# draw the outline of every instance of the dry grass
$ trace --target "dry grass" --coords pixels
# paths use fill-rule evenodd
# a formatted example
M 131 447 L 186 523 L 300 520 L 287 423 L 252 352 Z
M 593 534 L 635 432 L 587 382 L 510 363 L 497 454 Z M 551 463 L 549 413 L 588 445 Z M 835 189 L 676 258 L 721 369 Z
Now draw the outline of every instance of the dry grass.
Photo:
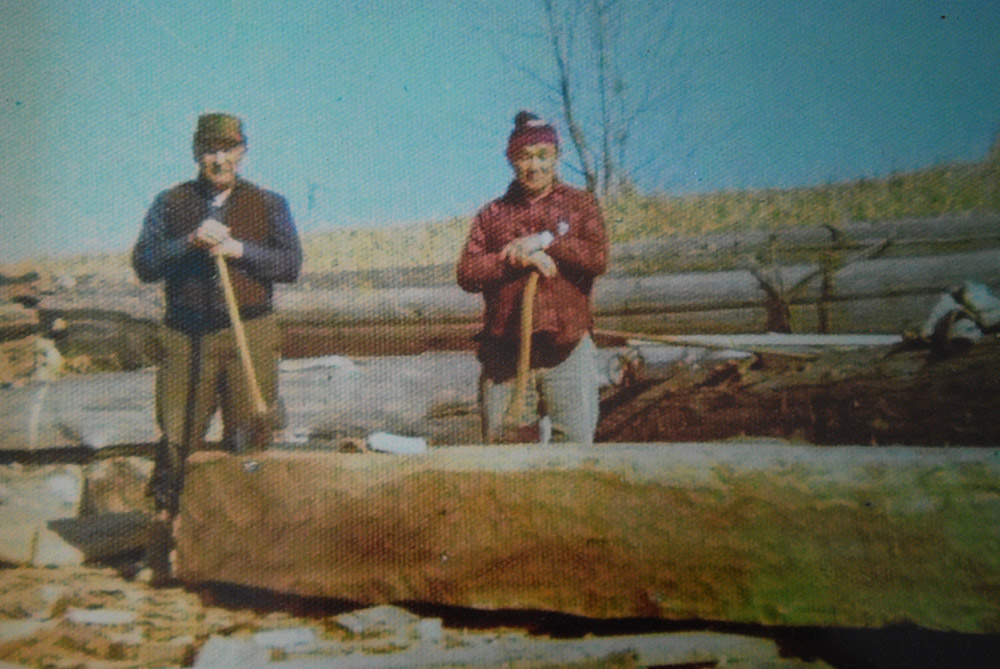
M 663 196 L 628 197 L 605 207 L 612 241 L 633 241 L 666 235 L 691 236 L 726 229 L 768 229 L 792 226 L 813 226 L 851 221 L 887 220 L 918 217 L 929 217 L 968 211 L 988 211 L 1000 209 L 1000 164 L 992 161 L 974 164 L 938 166 L 907 174 L 897 174 L 880 180 L 864 179 L 851 182 L 785 190 L 729 191 L 677 197 Z
M 868 179 L 806 188 L 719 192 L 684 196 L 632 194 L 604 204 L 608 228 L 612 243 L 675 236 L 693 236 L 718 230 L 807 226 L 854 221 L 928 217 L 960 212 L 1000 210 L 1000 161 L 991 155 L 989 159 L 975 164 L 948 164 L 880 179 Z M 445 221 L 392 225 L 379 228 L 337 229 L 304 235 L 305 272 L 321 273 L 449 264 L 455 262 L 466 235 L 469 219 L 457 218 Z M 131 276 L 128 254 L 122 252 L 39 260 L 31 266 L 60 275 L 84 276 L 89 274 L 116 279 Z M 17 275 L 17 268 L 2 268 L 7 275 Z

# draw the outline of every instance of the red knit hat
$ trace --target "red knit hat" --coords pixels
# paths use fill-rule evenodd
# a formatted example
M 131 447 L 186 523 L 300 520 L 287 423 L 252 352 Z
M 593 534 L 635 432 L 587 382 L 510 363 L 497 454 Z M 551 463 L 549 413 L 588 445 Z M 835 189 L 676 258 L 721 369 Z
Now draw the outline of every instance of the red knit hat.
M 536 115 L 527 111 L 519 111 L 514 120 L 515 125 L 508 139 L 506 154 L 508 158 L 513 157 L 522 147 L 534 144 L 547 143 L 553 144 L 558 148 L 559 144 L 558 135 L 554 127 L 542 120 Z

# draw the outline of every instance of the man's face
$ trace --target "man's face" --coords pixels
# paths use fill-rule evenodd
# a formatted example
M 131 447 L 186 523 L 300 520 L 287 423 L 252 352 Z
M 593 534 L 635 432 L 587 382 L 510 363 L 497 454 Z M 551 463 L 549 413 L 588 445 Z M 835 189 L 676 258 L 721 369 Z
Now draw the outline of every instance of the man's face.
M 517 181 L 529 192 L 533 194 L 542 194 L 550 188 L 555 180 L 558 151 L 557 147 L 551 143 L 542 143 L 523 146 L 510 159 Z
M 223 191 L 232 187 L 235 183 L 239 165 L 246 151 L 245 145 L 241 144 L 233 146 L 210 144 L 195 149 L 195 159 L 198 164 L 200 177 L 207 182 L 217 191 Z

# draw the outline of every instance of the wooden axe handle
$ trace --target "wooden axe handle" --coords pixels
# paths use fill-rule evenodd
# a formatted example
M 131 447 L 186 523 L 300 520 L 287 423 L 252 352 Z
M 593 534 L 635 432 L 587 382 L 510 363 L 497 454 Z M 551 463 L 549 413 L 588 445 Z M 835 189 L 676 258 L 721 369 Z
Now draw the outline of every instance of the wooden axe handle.
M 261 394 L 243 325 L 239 312 L 235 294 L 231 281 L 225 256 L 216 255 L 215 259 L 223 289 L 228 310 L 243 368 L 248 381 L 255 412 L 259 415 L 265 415 L 268 411 L 267 406 Z
M 523 411 L 528 379 L 530 371 L 531 340 L 533 332 L 533 309 L 539 276 L 537 272 L 532 271 L 529 275 L 523 292 L 520 317 L 520 337 L 515 384 L 508 409 L 508 416 L 511 421 L 519 421 Z

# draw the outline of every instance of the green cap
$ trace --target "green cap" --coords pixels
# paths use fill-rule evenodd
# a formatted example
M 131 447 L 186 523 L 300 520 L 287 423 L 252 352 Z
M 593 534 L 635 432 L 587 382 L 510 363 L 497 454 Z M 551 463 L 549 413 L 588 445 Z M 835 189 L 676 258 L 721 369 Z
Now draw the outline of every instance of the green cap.
M 219 113 L 202 114 L 198 120 L 193 142 L 196 147 L 219 143 L 235 145 L 246 143 L 246 138 L 243 132 L 242 123 L 238 117 L 229 114 Z

